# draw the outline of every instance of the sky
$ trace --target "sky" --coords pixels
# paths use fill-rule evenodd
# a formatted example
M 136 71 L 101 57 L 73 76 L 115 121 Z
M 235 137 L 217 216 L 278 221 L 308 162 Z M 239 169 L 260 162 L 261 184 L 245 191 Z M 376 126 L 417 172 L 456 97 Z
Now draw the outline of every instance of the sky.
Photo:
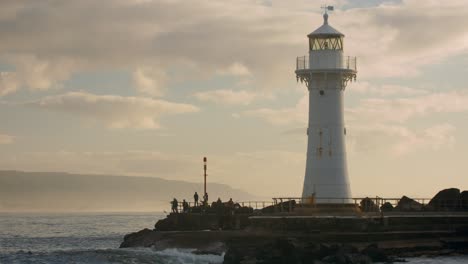
M 64 1 L 2 0 L 0 4 L 0 155 L 0 170 L 47 171 L 156 177 L 196 182 L 203 181 L 202 158 L 208 157 L 208 181 L 228 184 L 262 197 L 297 196 L 301 193 L 305 169 L 307 113 L 307 90 L 304 84 L 298 83 L 294 74 L 296 57 L 307 55 L 307 35 L 323 23 L 321 5 L 335 5 L 335 10 L 330 13 L 329 23 L 345 35 L 344 55 L 357 56 L 358 75 L 356 82 L 349 84 L 345 92 L 345 113 L 348 166 L 353 196 L 399 197 L 404 194 L 419 198 L 431 197 L 439 190 L 450 187 L 468 189 L 468 88 L 465 80 L 468 73 L 468 2 L 464 0 L 439 1 L 433 0 L 338 0 L 334 1 L 282 0 L 100 0 Z

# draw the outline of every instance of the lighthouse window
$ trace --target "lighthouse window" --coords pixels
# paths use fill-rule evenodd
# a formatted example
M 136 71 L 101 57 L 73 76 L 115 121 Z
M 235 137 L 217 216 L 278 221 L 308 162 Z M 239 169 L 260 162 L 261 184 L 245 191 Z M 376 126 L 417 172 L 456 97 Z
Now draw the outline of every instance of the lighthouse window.
M 342 50 L 343 48 L 343 38 L 341 37 L 317 37 L 315 38 L 310 38 L 309 41 L 310 46 L 310 50 Z

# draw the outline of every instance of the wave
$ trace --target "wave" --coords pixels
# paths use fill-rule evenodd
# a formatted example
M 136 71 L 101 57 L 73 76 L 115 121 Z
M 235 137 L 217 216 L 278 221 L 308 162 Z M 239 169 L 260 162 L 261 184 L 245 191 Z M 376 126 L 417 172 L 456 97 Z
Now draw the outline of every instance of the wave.
M 40 263 L 48 263 L 52 264 L 59 263 L 70 263 L 83 264 L 87 263 L 96 264 L 118 263 L 127 264 L 148 264 L 152 263 L 177 264 L 207 264 L 205 263 L 215 264 L 222 263 L 224 258 L 224 254 L 220 256 L 218 255 L 201 255 L 193 254 L 191 250 L 173 248 L 160 251 L 153 250 L 148 248 L 140 248 L 136 249 L 113 249 L 91 250 L 73 250 L 45 252 L 32 252 L 20 251 L 8 254 L 0 254 L 0 263 L 23 263 L 27 264 Z

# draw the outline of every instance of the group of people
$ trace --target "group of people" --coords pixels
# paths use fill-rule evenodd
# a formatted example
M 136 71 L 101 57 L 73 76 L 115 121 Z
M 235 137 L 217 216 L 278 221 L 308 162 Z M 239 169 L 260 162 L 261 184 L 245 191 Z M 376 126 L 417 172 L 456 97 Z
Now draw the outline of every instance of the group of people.
M 174 213 L 178 213 L 179 211 L 179 203 L 177 199 L 175 197 L 171 203 L 172 205 L 172 212 Z M 184 213 L 189 211 L 189 209 L 190 207 L 188 202 L 184 199 L 183 198 L 182 205 L 182 209 Z M 199 204 L 199 196 L 197 192 L 196 191 L 193 197 L 194 199 L 194 206 L 198 206 Z M 203 197 L 203 202 L 202 200 L 203 205 L 206 205 L 208 201 L 208 193 L 205 193 Z
M 208 193 L 205 193 L 203 197 L 203 201 L 199 204 L 199 196 L 197 192 L 196 191 L 193 197 L 194 199 L 194 207 L 196 207 L 202 204 L 205 208 L 208 204 Z M 171 203 L 172 207 L 172 212 L 174 213 L 178 213 L 179 211 L 179 203 L 178 201 L 175 197 Z M 186 213 L 189 212 L 190 206 L 188 202 L 184 199 L 183 198 L 182 205 L 182 212 Z M 220 198 L 219 197 L 215 204 L 217 205 L 221 205 L 223 204 Z M 230 205 L 235 205 L 231 197 L 229 201 L 227 204 Z

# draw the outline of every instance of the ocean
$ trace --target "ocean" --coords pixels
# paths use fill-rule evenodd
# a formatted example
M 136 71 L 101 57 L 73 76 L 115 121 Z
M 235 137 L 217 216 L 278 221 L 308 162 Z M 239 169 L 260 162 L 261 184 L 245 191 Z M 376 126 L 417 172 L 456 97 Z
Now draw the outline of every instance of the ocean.
M 150 249 L 122 249 L 118 248 L 125 234 L 147 228 L 152 228 L 157 220 L 165 216 L 161 213 L 92 213 L 52 214 L 0 213 L 0 263 L 8 264 L 21 263 L 42 264 L 71 263 L 76 264 L 89 263 L 93 264 L 122 263 L 136 264 L 151 263 L 187 264 L 192 263 L 223 263 L 223 256 L 209 255 L 194 255 L 187 250 L 169 249 L 162 251 L 157 251 Z M 408 259 L 408 263 L 438 263 L 455 264 L 468 263 L 468 256 L 454 257 L 420 258 Z
M 0 264 L 7 264 L 21 263 L 39 264 L 72 263 L 76 264 L 89 263 L 93 264 L 122 263 L 136 264 L 151 263 L 168 263 L 172 264 L 187 263 L 223 263 L 223 256 L 207 255 L 195 255 L 186 250 L 170 249 L 162 251 L 156 251 L 149 249 L 119 249 L 119 245 L 123 240 L 124 235 L 133 232 L 146 228 L 152 229 L 157 220 L 166 216 L 161 213 L 88 213 L 52 214 L 0 213 Z

